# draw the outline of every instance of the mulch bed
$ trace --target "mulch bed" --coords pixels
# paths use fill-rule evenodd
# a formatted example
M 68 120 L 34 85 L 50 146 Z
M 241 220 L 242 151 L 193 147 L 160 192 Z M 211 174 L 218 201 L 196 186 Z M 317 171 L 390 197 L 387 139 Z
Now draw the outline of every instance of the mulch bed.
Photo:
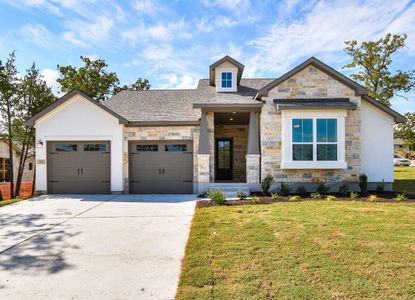
M 394 199 L 398 193 L 390 192 L 383 192 L 381 193 L 369 193 L 366 195 L 361 195 L 357 198 L 353 199 L 334 193 L 323 195 L 323 199 L 315 199 L 310 197 L 310 195 L 304 195 L 301 200 L 297 200 L 295 201 L 289 200 L 290 196 L 287 196 L 276 199 L 272 199 L 271 197 L 267 196 L 258 195 L 252 194 L 250 198 L 257 196 L 260 200 L 255 202 L 250 199 L 238 200 L 226 200 L 224 205 L 227 206 L 250 205 L 255 204 L 269 204 L 279 202 L 289 202 L 314 201 L 329 201 L 326 199 L 327 195 L 331 195 L 336 196 L 336 199 L 331 201 L 344 201 L 367 202 L 394 203 L 415 203 L 415 195 L 407 195 L 408 200 L 404 201 L 397 201 Z M 215 206 L 220 206 L 210 200 L 198 200 L 196 206 L 198 208 L 208 207 Z M 374 201 L 369 201 L 368 198 L 371 195 L 376 195 L 378 198 Z

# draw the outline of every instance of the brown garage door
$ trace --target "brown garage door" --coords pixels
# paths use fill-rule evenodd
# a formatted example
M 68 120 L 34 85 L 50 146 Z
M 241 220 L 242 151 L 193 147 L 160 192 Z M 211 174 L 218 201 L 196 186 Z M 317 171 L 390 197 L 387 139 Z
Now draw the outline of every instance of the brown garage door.
M 146 143 L 131 142 L 129 146 L 130 168 L 130 192 L 147 194 L 150 193 L 160 194 L 171 193 L 193 193 L 193 145 L 191 141 L 170 141 L 168 142 L 144 142 Z
M 62 142 L 48 142 L 48 189 L 49 193 L 68 193 L 72 194 L 77 193 L 110 193 L 110 142 L 106 141 L 76 141 Z

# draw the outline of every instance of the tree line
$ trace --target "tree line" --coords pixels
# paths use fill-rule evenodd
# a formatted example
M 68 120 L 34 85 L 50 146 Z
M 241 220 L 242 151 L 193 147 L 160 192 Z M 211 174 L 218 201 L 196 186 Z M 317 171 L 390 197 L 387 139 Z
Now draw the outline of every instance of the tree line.
M 19 195 L 24 168 L 28 156 L 34 154 L 35 146 L 35 136 L 34 127 L 25 127 L 24 122 L 51 104 L 57 99 L 37 68 L 34 62 L 22 77 L 17 70 L 15 53 L 13 51 L 4 61 L 0 59 L 0 93 L 1 137 L 9 144 L 10 168 L 10 190 L 12 198 Z M 383 38 L 373 41 L 367 41 L 359 43 L 355 40 L 345 42 L 345 52 L 352 60 L 342 68 L 354 70 L 351 77 L 366 87 L 370 96 L 387 106 L 391 106 L 390 99 L 396 96 L 406 98 L 402 93 L 409 93 L 415 86 L 415 71 L 393 70 L 393 57 L 396 52 L 405 48 L 407 35 L 387 34 Z M 111 96 L 123 90 L 146 90 L 150 88 L 149 80 L 140 78 L 129 85 L 121 84 L 116 72 L 109 72 L 107 63 L 102 59 L 92 59 L 81 55 L 82 66 L 78 68 L 71 65 L 66 66 L 58 65 L 59 77 L 56 81 L 60 84 L 59 92 L 66 93 L 76 88 L 81 90 L 92 98 L 99 102 L 103 102 Z M 415 146 L 415 113 L 409 112 L 405 114 L 408 122 L 395 126 L 395 136 L 404 139 L 405 143 Z M 20 150 L 18 154 L 19 158 L 17 174 L 14 174 L 13 145 L 17 145 Z M 13 185 L 16 177 L 16 186 Z

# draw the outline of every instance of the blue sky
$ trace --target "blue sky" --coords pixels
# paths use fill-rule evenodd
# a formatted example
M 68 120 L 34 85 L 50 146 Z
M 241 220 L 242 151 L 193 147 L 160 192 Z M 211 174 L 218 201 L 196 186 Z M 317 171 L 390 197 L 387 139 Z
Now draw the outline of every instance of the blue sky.
M 245 64 L 244 77 L 278 77 L 311 56 L 315 56 L 347 75 L 347 71 L 340 68 L 350 60 L 343 52 L 345 40 L 356 39 L 360 41 L 380 38 L 388 33 L 408 33 L 407 48 L 399 52 L 395 59 L 394 68 L 404 70 L 415 69 L 415 1 L 312 1 L 290 0 L 285 1 L 211 0 L 189 1 L 129 0 L 121 1 L 97 0 L 0 0 L 0 59 L 5 59 L 11 51 L 16 50 L 18 66 L 21 71 L 28 68 L 34 60 L 48 82 L 57 91 L 58 87 L 55 81 L 58 75 L 56 64 L 80 66 L 79 55 L 105 59 L 109 65 L 109 69 L 117 72 L 122 83 L 132 83 L 137 77 L 149 78 L 153 88 L 191 88 L 196 86 L 198 78 L 208 78 L 208 66 L 216 60 L 227 54 Z M 402 113 L 415 110 L 415 91 L 406 95 L 410 99 L 395 98 L 392 102 L 392 107 Z

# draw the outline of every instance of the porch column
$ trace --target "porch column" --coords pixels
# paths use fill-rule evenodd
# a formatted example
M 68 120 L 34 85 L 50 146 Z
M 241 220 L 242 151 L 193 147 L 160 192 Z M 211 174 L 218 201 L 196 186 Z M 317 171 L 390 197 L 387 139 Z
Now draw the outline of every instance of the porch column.
M 256 184 L 260 183 L 260 156 L 259 141 L 257 119 L 257 114 L 254 112 L 250 112 L 249 126 L 248 135 L 248 140 L 246 160 L 246 182 L 250 184 Z
M 209 183 L 209 178 L 210 168 L 209 163 L 210 161 L 209 146 L 208 125 L 206 116 L 206 112 L 202 112 L 200 126 L 199 141 L 197 159 L 197 193 L 204 193 L 208 189 Z

